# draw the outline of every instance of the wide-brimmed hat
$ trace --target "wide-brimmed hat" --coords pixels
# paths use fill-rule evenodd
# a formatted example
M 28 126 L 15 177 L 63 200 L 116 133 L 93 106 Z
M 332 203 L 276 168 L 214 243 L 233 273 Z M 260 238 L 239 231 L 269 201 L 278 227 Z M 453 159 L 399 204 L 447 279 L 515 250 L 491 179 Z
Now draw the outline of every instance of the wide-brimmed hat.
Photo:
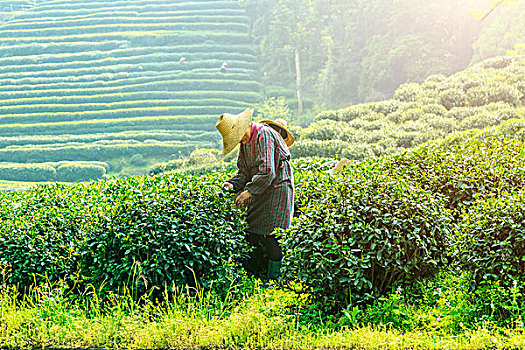
M 269 125 L 272 126 L 272 125 L 283 130 L 284 131 L 286 135 L 282 135 L 285 142 L 288 147 L 289 147 L 294 143 L 295 139 L 291 132 L 287 129 L 287 122 L 282 119 L 276 119 L 275 121 L 267 120 L 263 120 L 258 123 L 264 123 Z
M 221 133 L 223 140 L 223 156 L 229 153 L 239 144 L 251 123 L 254 110 L 252 109 L 247 109 L 239 114 L 235 115 L 224 113 L 217 119 L 216 126 L 217 130 Z

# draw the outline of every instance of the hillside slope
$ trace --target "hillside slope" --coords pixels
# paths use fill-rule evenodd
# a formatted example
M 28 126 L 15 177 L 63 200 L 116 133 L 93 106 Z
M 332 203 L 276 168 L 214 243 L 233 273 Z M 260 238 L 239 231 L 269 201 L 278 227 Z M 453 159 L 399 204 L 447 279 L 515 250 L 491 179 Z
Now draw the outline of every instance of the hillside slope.
M 138 164 L 166 158 L 173 154 L 187 154 L 196 148 L 214 146 L 219 139 L 213 127 L 217 115 L 224 112 L 238 113 L 259 100 L 261 95 L 255 55 L 248 32 L 248 19 L 236 0 L 181 1 L 153 0 L 99 0 L 91 2 L 76 0 L 47 0 L 35 2 L 22 2 L 10 16 L 3 11 L 5 21 L 0 26 L 0 162 L 33 163 L 68 161 L 108 161 L 110 171 L 119 166 L 115 159 L 128 159 L 134 156 Z M 226 72 L 221 72 L 220 67 L 226 61 L 228 65 Z M 7 1 L 0 4 L 6 11 Z
M 393 99 L 351 106 L 340 110 L 326 111 L 319 114 L 313 124 L 304 130 L 297 130 L 301 135 L 292 149 L 293 157 L 316 156 L 327 157 L 342 156 L 354 159 L 362 159 L 375 156 L 395 153 L 466 130 L 478 130 L 488 126 L 497 125 L 506 120 L 524 118 L 525 111 L 525 56 L 510 56 L 487 60 L 448 77 L 441 75 L 430 76 L 422 84 L 412 83 L 403 84 L 396 90 Z

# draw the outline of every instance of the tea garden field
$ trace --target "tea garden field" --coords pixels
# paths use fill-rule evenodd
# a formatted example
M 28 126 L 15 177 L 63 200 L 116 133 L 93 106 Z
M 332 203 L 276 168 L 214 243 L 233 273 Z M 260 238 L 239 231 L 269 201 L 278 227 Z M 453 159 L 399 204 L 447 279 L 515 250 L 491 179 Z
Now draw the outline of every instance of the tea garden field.
M 70 185 L 46 185 L 29 190 L 0 193 L 0 260 L 2 272 L 0 345 L 25 347 L 58 346 L 157 348 L 185 347 L 306 348 L 448 348 L 460 349 L 521 348 L 525 345 L 523 334 L 525 247 L 525 198 L 522 186 L 525 174 L 525 134 L 505 134 L 510 125 L 523 125 L 522 121 L 507 121 L 487 134 L 486 130 L 458 144 L 439 142 L 401 154 L 353 162 L 341 173 L 327 174 L 326 158 L 305 158 L 294 162 L 297 208 L 291 229 L 278 232 L 285 252 L 283 278 L 271 289 L 262 289 L 259 281 L 245 274 L 241 262 L 249 251 L 243 236 L 245 225 L 241 209 L 235 207 L 232 194 L 221 189 L 221 183 L 232 173 L 214 172 L 203 175 L 168 173 Z
M 523 349 L 525 301 L 525 119 L 525 57 L 509 56 L 487 60 L 450 76 L 432 75 L 422 82 L 400 85 L 392 99 L 324 111 L 306 128 L 290 125 L 298 141 L 292 146 L 296 210 L 291 228 L 277 232 L 285 253 L 282 279 L 266 288 L 257 276 L 249 276 L 242 265 L 250 250 L 244 238 L 244 210 L 234 207 L 235 194 L 220 188 L 235 168 L 235 155 L 219 158 L 220 138 L 213 126 L 218 115 L 226 111 L 238 112 L 259 102 L 263 96 L 248 20 L 237 0 L 183 1 L 148 0 L 104 1 L 0 1 L 0 190 L 0 214 L 0 348 L 131 348 L 151 349 L 194 348 L 297 349 L 316 348 L 403 349 Z M 333 175 L 326 172 L 341 157 L 349 158 L 347 167 Z M 149 175 L 107 177 L 149 170 Z M 226 72 L 218 71 L 223 62 L 229 62 Z
M 48 0 L 44 1 L 0 1 L 0 161 L 2 168 L 2 180 L 39 181 L 71 181 L 101 178 L 106 174 L 121 175 L 146 171 L 149 166 L 162 160 L 187 155 L 197 148 L 218 146 L 218 138 L 213 125 L 217 116 L 225 111 L 237 113 L 262 99 L 255 53 L 248 31 L 248 18 L 236 0 L 212 1 L 101 1 L 93 2 Z M 219 72 L 223 62 L 229 63 L 226 73 Z M 52 167 L 49 162 L 64 162 Z M 82 161 L 81 165 L 64 163 Z

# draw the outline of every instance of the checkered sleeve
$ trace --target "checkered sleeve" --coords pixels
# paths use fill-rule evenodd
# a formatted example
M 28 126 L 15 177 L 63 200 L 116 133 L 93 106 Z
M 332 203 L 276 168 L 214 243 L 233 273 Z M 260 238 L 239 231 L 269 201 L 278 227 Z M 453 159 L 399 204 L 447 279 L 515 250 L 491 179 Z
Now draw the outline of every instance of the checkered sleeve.
M 259 131 L 256 153 L 256 162 L 258 165 L 258 172 L 252 177 L 251 181 L 246 185 L 246 189 L 252 194 L 256 195 L 264 193 L 276 177 L 275 160 L 275 145 L 271 133 L 265 128 L 261 128 Z
M 234 185 L 234 190 L 238 192 L 243 189 L 250 179 L 249 173 L 248 172 L 248 168 L 245 161 L 245 152 L 242 146 L 239 151 L 239 155 L 237 161 L 238 172 L 235 176 L 227 181 Z

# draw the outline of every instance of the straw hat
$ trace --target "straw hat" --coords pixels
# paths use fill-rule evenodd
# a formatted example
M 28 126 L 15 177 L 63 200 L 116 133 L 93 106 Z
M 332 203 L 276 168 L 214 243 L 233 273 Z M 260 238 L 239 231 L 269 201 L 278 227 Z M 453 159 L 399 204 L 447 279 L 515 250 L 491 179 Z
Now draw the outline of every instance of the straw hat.
M 277 119 L 274 121 L 268 120 L 264 120 L 260 121 L 260 123 L 264 123 L 269 125 L 271 126 L 272 125 L 276 126 L 281 129 L 286 133 L 286 136 L 282 136 L 287 146 L 289 147 L 294 143 L 295 139 L 293 135 L 291 133 L 287 128 L 287 124 L 285 120 L 281 119 Z
M 221 133 L 223 140 L 223 155 L 230 153 L 239 143 L 243 137 L 251 123 L 254 110 L 252 109 L 247 109 L 239 114 L 235 115 L 224 113 L 217 119 L 216 126 L 217 130 Z
M 338 172 L 342 172 L 345 165 L 349 165 L 351 163 L 349 159 L 345 158 L 343 158 L 332 168 L 324 172 L 331 174 L 332 175 L 333 175 Z

